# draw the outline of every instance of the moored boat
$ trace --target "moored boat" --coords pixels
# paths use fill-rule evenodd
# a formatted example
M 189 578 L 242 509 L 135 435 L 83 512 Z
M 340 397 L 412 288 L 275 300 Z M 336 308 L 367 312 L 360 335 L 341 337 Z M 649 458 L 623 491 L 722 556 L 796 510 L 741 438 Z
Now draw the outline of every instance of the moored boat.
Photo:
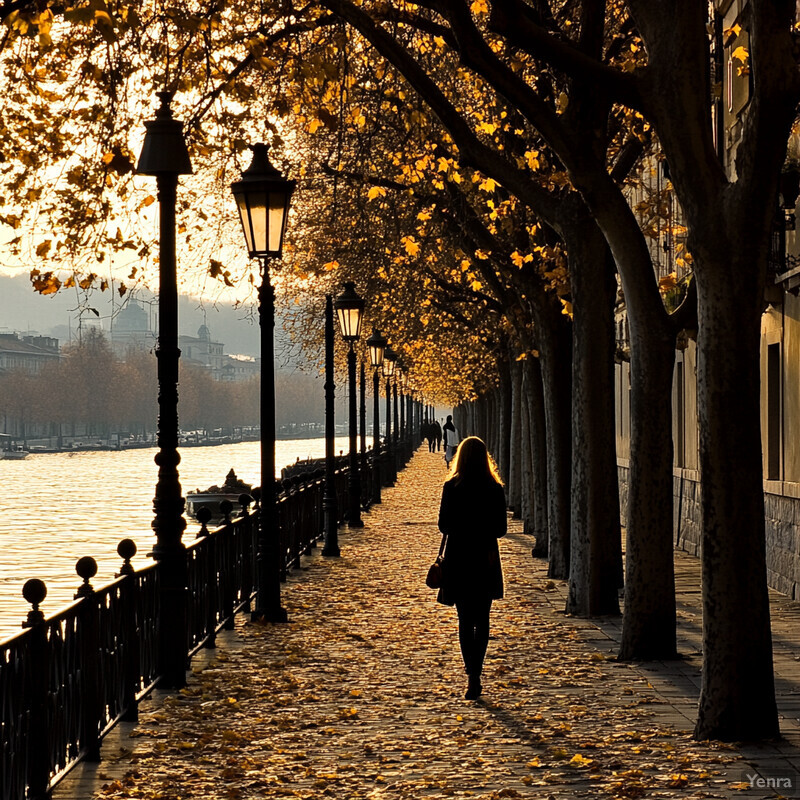
M 196 518 L 199 508 L 208 508 L 212 514 L 212 519 L 218 520 L 224 518 L 220 508 L 220 503 L 225 500 L 229 500 L 238 511 L 238 498 L 243 494 L 251 494 L 252 486 L 239 479 L 231 468 L 222 486 L 213 485 L 204 491 L 198 489 L 186 493 L 186 508 L 189 515 Z
M 27 458 L 30 452 L 21 446 L 19 446 L 6 450 L 0 451 L 0 456 L 6 460 L 21 460 Z

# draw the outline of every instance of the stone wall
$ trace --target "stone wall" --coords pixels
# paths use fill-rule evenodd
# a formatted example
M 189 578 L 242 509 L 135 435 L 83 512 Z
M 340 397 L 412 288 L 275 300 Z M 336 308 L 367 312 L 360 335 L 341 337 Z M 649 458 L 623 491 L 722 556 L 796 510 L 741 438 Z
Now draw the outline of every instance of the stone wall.
M 765 521 L 767 576 L 769 586 L 793 599 L 800 599 L 800 497 L 765 491 Z M 700 555 L 700 485 L 697 471 L 676 469 L 673 479 L 673 539 L 675 547 L 696 556 Z M 625 523 L 627 513 L 628 479 L 629 470 L 626 464 L 620 464 L 618 468 L 622 522 Z

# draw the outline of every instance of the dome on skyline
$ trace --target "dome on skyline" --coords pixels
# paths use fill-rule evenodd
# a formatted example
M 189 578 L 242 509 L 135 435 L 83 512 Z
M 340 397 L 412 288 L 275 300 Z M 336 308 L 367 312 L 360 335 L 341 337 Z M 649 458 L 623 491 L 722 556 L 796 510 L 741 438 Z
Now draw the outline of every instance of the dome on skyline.
M 119 332 L 144 332 L 149 330 L 148 317 L 147 311 L 135 300 L 131 298 L 122 310 L 118 313 L 114 322 L 114 328 Z

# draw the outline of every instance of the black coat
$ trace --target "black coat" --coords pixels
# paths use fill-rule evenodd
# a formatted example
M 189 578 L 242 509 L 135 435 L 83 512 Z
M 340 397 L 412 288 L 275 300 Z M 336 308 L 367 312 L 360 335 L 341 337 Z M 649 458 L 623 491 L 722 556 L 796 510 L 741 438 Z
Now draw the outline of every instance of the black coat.
M 503 578 L 497 539 L 505 535 L 507 528 L 506 502 L 503 487 L 492 480 L 477 485 L 473 482 L 450 480 L 444 484 L 438 524 L 440 531 L 448 536 L 444 558 L 442 587 L 438 599 L 449 606 L 463 598 L 481 596 L 498 599 L 503 597 Z

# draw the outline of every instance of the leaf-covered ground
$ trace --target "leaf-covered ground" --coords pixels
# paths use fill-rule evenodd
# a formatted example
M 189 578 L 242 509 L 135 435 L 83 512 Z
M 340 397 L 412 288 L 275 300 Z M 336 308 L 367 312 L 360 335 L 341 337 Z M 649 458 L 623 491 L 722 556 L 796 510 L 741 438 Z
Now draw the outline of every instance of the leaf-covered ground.
M 145 709 L 129 750 L 120 756 L 128 772 L 120 779 L 108 780 L 96 796 L 106 798 L 387 798 L 500 798 L 655 797 L 708 798 L 744 796 L 736 750 L 691 741 L 688 731 L 669 727 L 669 710 L 637 668 L 614 662 L 609 651 L 597 651 L 579 637 L 573 622 L 562 615 L 558 595 L 550 592 L 543 565 L 530 557 L 531 540 L 514 525 L 500 546 L 506 578 L 506 598 L 493 606 L 493 631 L 484 676 L 485 696 L 477 703 L 463 700 L 466 681 L 458 650 L 455 611 L 436 604 L 423 579 L 440 543 L 435 523 L 445 470 L 441 455 L 419 451 L 394 488 L 384 491 L 384 503 L 365 515 L 366 528 L 340 532 L 341 559 L 313 557 L 286 582 L 283 595 L 290 622 L 284 625 L 259 625 L 240 618 L 235 633 L 222 639 L 210 666 L 194 673 L 187 689 Z

